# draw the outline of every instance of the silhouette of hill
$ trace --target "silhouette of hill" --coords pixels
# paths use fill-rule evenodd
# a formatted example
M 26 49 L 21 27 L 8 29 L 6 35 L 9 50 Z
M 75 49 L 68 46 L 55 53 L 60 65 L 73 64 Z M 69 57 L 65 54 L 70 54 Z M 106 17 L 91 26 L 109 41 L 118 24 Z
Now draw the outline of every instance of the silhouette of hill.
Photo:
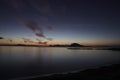
M 0 39 L 5 39 L 2 37 L 0 37 Z
M 72 47 L 82 47 L 84 46 L 77 43 L 73 43 L 69 46 Z

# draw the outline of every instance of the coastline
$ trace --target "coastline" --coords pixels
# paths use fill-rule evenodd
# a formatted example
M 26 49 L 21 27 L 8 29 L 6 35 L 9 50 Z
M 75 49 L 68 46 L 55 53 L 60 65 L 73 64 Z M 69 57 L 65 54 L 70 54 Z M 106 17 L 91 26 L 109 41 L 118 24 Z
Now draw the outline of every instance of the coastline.
M 49 76 L 43 77 L 33 78 L 28 80 L 81 80 L 79 79 L 84 80 L 120 80 L 120 64 L 114 64 L 110 66 L 105 66 L 98 68 L 92 69 L 88 69 L 74 73 L 60 74 L 56 74 Z
M 87 47 L 89 46 L 77 47 L 63 46 L 44 46 L 30 45 L 0 45 L 0 47 L 7 46 L 12 47 L 10 46 L 17 47 L 15 46 L 20 47 L 45 47 L 58 48 L 65 48 L 69 50 L 107 50 L 116 51 L 120 51 L 120 46 L 113 47 L 115 46 L 111 47 L 113 46 L 105 46 L 101 47 L 103 46 L 99 47 L 101 46 L 97 47 L 98 46 L 94 47 L 96 46 L 91 46 Z
M 90 68 L 78 71 L 74 71 L 62 73 L 50 74 L 49 74 L 42 76 L 38 76 L 40 75 L 36 76 L 24 77 L 25 78 L 11 79 L 12 80 L 120 80 L 120 64 L 111 64 L 113 65 L 99 67 L 97 68 Z

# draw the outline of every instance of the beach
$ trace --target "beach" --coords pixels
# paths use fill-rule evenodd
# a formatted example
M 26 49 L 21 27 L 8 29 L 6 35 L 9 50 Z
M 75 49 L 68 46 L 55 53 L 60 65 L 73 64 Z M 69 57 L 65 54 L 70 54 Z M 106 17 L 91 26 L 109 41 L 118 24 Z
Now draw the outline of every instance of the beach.
M 98 68 L 92 69 L 88 69 L 81 71 L 79 71 L 74 73 L 60 74 L 56 74 L 48 76 L 40 77 L 38 77 L 34 78 L 36 77 L 29 79 L 24 79 L 27 80 L 120 80 L 120 64 L 116 64 L 109 66 L 105 66 Z

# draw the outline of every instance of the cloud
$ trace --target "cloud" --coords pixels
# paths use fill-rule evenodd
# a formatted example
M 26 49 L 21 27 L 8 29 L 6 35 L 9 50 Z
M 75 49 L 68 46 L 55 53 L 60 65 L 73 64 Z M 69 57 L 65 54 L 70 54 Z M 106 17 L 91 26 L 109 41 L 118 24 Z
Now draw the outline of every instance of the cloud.
M 47 44 L 49 42 L 38 42 L 38 44 Z
M 13 40 L 12 39 L 8 39 L 9 42 L 13 42 Z
M 32 20 L 30 21 L 25 22 L 26 27 L 33 31 L 36 36 L 41 38 L 42 37 L 43 38 L 51 41 L 52 39 L 53 38 L 48 38 L 44 35 L 43 30 L 43 28 L 41 27 L 38 26 L 40 25 L 36 24 L 38 23 Z M 48 26 L 47 29 L 48 31 L 52 31 L 53 30 L 52 26 Z
M 37 37 L 46 39 L 48 41 L 52 41 L 54 39 L 50 38 L 47 38 L 44 33 L 43 28 L 38 25 L 37 22 L 33 21 L 35 20 L 32 20 L 25 22 L 25 24 L 27 27 L 28 28 L 34 32 L 34 33 Z M 39 39 L 35 39 L 37 40 L 39 44 L 47 44 L 47 42 L 43 42 L 43 41 Z M 47 29 L 48 31 L 52 31 L 53 30 L 52 26 L 48 26 Z M 25 39 L 24 38 L 24 42 L 29 42 L 29 40 Z
M 42 41 L 41 40 L 37 38 L 36 40 L 38 41 Z
M 50 38 L 46 38 L 47 40 L 52 41 L 54 39 Z
M 24 38 L 22 38 L 25 43 L 30 42 L 30 39 Z
M 36 40 L 38 41 L 38 44 L 47 44 L 48 42 L 47 41 L 43 42 L 42 41 L 42 40 L 37 38 Z
M 36 33 L 35 32 L 36 36 L 45 38 L 44 34 L 42 33 Z
M 6 0 L 7 4 L 9 4 L 15 11 L 17 15 L 14 15 L 18 17 L 15 17 L 15 18 L 19 19 L 17 20 L 21 22 L 19 23 L 25 24 L 26 27 L 33 31 L 34 35 L 35 35 L 40 38 L 42 37 L 43 38 L 47 40 L 47 41 L 51 41 L 53 39 L 51 38 L 47 38 L 44 33 L 43 27 L 42 26 L 38 26 L 40 25 L 35 21 L 42 21 L 40 22 L 44 21 L 48 21 L 49 16 L 53 16 L 54 12 L 54 8 L 49 0 Z M 24 15 L 22 14 L 27 14 L 28 9 L 30 9 L 32 11 L 36 10 L 38 12 L 37 14 L 36 13 L 37 17 L 36 19 L 30 19 L 30 21 L 27 17 L 27 21 L 25 21 L 25 17 L 21 17 Z M 47 29 L 47 31 L 53 31 L 53 27 L 51 26 L 49 26 L 45 29 Z M 23 39 L 24 42 L 29 42 L 29 40 L 27 39 Z M 38 18 L 39 18 L 39 20 L 35 20 Z M 39 13 L 41 14 L 38 15 L 38 13 Z
M 40 26 L 34 21 L 33 20 L 25 22 L 26 26 L 31 30 L 33 31 L 36 36 L 45 38 L 45 35 L 44 35 L 42 27 L 38 27 Z
M 26 26 L 30 29 L 35 32 L 38 30 L 40 30 L 40 28 L 39 28 L 37 23 L 35 21 L 31 20 L 26 22 L 25 21 Z

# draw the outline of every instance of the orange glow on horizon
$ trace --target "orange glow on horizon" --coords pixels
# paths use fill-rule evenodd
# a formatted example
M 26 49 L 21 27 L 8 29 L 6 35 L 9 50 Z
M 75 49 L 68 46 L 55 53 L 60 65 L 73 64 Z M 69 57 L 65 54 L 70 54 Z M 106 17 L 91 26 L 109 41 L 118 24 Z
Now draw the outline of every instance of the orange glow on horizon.
M 35 45 L 42 46 L 40 45 L 44 46 L 55 45 L 70 45 L 72 43 L 78 43 L 85 46 L 109 46 L 116 45 L 120 45 L 120 43 L 118 42 L 115 43 L 111 42 L 78 42 L 64 41 L 51 41 L 46 44 L 40 44 L 37 42 L 28 42 L 18 41 L 20 40 L 16 41 L 13 41 L 13 42 L 1 40 L 0 43 L 1 45 L 5 45 L 3 44 L 8 45 L 6 44 L 11 45 L 23 44 L 26 45 Z

